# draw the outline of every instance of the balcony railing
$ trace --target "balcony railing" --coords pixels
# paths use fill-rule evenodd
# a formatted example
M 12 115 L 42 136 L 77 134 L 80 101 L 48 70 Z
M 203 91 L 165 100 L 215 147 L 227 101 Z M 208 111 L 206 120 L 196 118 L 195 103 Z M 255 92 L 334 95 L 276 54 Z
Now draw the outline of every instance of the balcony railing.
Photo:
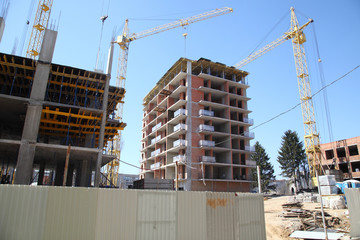
M 162 123 L 161 122 L 157 124 L 152 128 L 152 132 L 153 132 L 158 129 L 162 126 Z
M 184 155 L 178 155 L 173 157 L 173 162 L 179 162 L 183 163 L 186 162 L 186 156 Z
M 187 141 L 183 139 L 179 139 L 175 141 L 174 140 L 173 147 L 183 146 L 186 146 Z
M 180 123 L 174 126 L 174 132 L 182 130 L 187 130 L 187 125 L 182 123 Z
M 176 117 L 180 115 L 187 115 L 187 110 L 185 109 L 178 109 L 176 112 L 175 110 L 174 117 Z
M 250 160 L 246 160 L 245 163 L 246 165 L 251 166 L 256 166 L 256 161 Z
M 202 162 L 204 162 L 215 163 L 216 161 L 215 157 L 209 156 L 202 156 L 201 158 Z
M 161 150 L 160 148 L 152 152 L 151 153 L 151 157 L 153 157 L 159 154 L 160 154 Z
M 253 139 L 255 136 L 254 132 L 252 132 L 246 131 L 242 133 L 244 135 L 242 136 L 248 137 Z
M 199 126 L 199 130 L 202 131 L 209 131 L 213 132 L 214 130 L 214 126 L 206 125 L 202 124 L 200 125 Z
M 245 149 L 246 151 L 255 152 L 255 147 L 253 146 L 245 146 Z
M 199 113 L 200 117 L 201 115 L 206 116 L 214 117 L 212 116 L 214 116 L 214 112 L 212 111 L 201 109 L 200 108 Z
M 254 123 L 253 119 L 244 117 L 243 120 L 243 122 L 253 125 Z
M 161 135 L 160 135 L 156 137 L 151 140 L 151 144 L 153 144 L 160 140 L 161 139 Z
M 160 162 L 156 162 L 158 163 L 155 163 L 151 165 L 150 164 L 150 169 L 153 170 L 160 168 L 161 165 Z
M 204 140 L 200 140 L 199 143 L 200 147 L 213 147 L 215 146 L 215 142 L 214 141 Z

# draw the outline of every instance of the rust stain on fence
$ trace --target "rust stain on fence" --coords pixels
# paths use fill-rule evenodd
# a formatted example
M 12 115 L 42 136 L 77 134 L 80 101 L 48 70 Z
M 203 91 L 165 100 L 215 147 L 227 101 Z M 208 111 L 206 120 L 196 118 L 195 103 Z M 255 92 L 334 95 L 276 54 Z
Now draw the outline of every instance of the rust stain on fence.
M 210 206 L 211 208 L 215 208 L 219 206 L 224 207 L 227 205 L 227 199 L 223 198 L 216 198 L 214 199 L 207 199 L 207 206 Z

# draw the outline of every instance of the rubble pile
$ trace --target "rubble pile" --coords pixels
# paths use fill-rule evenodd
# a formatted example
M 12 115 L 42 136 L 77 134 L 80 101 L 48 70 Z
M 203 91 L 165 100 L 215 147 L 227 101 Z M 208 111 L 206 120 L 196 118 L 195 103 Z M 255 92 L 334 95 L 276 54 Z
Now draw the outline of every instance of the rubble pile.
M 285 227 L 291 232 L 298 230 L 312 231 L 323 227 L 322 216 L 320 211 L 314 210 L 303 209 L 303 204 L 297 201 L 288 203 L 282 205 L 283 211 L 280 216 L 287 219 L 291 219 L 290 223 Z M 340 218 L 331 215 L 325 212 L 325 219 L 327 228 L 333 229 L 337 229 L 341 224 L 341 232 L 348 232 L 350 227 L 343 224 Z

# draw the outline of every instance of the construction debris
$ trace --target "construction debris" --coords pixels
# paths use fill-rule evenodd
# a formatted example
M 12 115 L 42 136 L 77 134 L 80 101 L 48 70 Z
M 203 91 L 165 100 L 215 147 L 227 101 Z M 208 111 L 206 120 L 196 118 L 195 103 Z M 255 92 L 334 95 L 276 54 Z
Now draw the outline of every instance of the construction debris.
M 279 216 L 285 219 L 291 219 L 291 223 L 287 227 L 290 232 L 301 230 L 308 231 L 316 231 L 318 228 L 323 226 L 321 211 L 313 210 L 303 209 L 303 204 L 298 202 L 292 202 L 283 204 L 282 203 L 283 213 Z M 348 223 L 341 222 L 341 219 L 335 216 L 332 216 L 324 211 L 327 228 L 338 230 L 336 231 L 345 233 L 349 232 L 350 227 Z M 341 229 L 337 229 L 341 227 Z

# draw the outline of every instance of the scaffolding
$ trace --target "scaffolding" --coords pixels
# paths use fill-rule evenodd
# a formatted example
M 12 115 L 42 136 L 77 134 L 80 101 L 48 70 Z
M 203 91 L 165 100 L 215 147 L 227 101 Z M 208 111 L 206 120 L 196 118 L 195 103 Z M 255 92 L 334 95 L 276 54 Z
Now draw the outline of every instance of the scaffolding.
M 125 92 L 123 88 L 110 86 L 109 89 L 104 139 L 104 146 L 99 146 L 99 140 L 101 121 L 103 112 L 102 108 L 104 91 L 105 85 L 108 77 L 106 74 L 84 70 L 62 65 L 55 64 L 51 64 L 44 99 L 42 102 L 41 117 L 37 140 L 37 143 L 43 144 L 68 145 L 90 149 L 102 149 L 103 154 L 107 154 L 106 163 L 109 162 L 109 155 L 114 155 L 112 149 L 114 149 L 113 143 L 116 136 L 125 128 L 126 124 L 115 118 L 115 111 L 117 104 L 122 103 Z M 30 96 L 36 71 L 37 61 L 30 59 L 8 54 L 0 53 L 0 94 L 2 98 L 1 104 L 3 113 L 1 119 L 1 126 L 0 135 L 11 133 L 12 137 L 2 136 L 2 138 L 7 139 L 16 140 L 10 143 L 17 146 L 21 138 L 27 106 L 30 102 Z M 3 161 L 1 163 L 1 177 L 12 174 L 11 169 L 15 168 L 16 156 L 11 155 L 12 160 L 8 163 Z M 7 143 L 2 143 L 5 149 Z M 15 155 L 15 151 L 10 153 Z M 16 124 L 14 120 L 16 116 Z M 15 125 L 18 129 L 14 129 Z

